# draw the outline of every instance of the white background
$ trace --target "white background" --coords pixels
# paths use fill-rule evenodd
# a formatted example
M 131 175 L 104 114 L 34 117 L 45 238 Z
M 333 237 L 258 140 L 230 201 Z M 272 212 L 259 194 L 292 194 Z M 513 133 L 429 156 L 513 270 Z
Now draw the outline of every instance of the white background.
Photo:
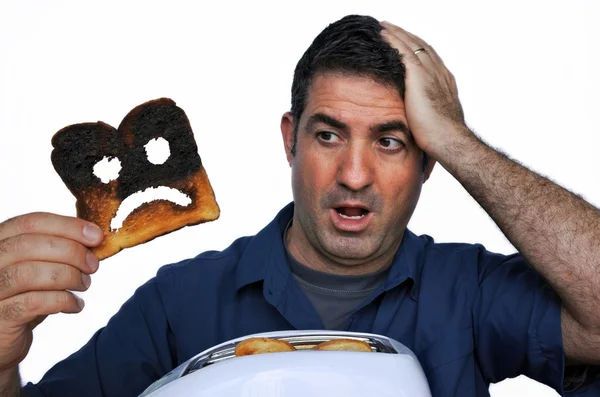
M 200 153 L 223 214 L 218 221 L 181 230 L 139 247 L 128 249 L 102 263 L 89 291 L 83 294 L 87 304 L 81 315 L 53 315 L 35 330 L 33 347 L 20 368 L 25 381 L 37 381 L 50 366 L 76 350 L 117 311 L 122 303 L 162 265 L 196 255 L 204 250 L 226 248 L 237 236 L 255 234 L 291 199 L 289 175 L 279 131 L 280 115 L 289 109 L 293 67 L 316 35 L 329 23 L 351 13 L 367 14 L 399 25 L 431 42 L 455 75 L 468 122 L 488 142 L 582 196 L 596 206 L 600 203 L 598 139 L 599 78 L 600 8 L 592 1 L 447 2 L 443 1 L 344 1 L 339 3 L 307 0 L 292 2 L 179 2 L 164 2 L 2 1 L 0 14 L 0 220 L 33 210 L 75 215 L 75 200 L 53 169 L 50 159 L 52 134 L 68 124 L 101 120 L 116 126 L 131 108 L 148 100 L 164 96 L 174 99 L 190 118 Z M 426 233 L 441 241 L 481 242 L 490 250 L 509 253 L 514 250 L 497 228 L 457 182 L 439 166 L 426 186 L 410 227 L 416 233 Z M 550 389 L 522 377 L 491 386 L 493 396 L 555 396 Z

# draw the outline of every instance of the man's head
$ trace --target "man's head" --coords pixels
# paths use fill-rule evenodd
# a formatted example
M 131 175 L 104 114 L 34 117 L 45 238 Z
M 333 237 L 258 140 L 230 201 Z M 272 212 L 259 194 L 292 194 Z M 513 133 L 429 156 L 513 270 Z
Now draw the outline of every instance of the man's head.
M 299 120 L 305 108 L 307 95 L 314 76 L 319 72 L 332 71 L 351 75 L 369 77 L 381 83 L 395 87 L 403 99 L 405 87 L 405 69 L 398 52 L 390 47 L 380 35 L 382 27 L 376 19 L 367 16 L 349 15 L 336 22 L 331 24 L 320 33 L 303 55 L 297 64 L 292 85 L 292 94 L 291 113 L 295 120 Z M 295 146 L 297 137 L 295 137 L 291 153 L 295 155 Z
M 288 159 L 292 168 L 292 182 L 296 207 L 290 240 L 290 251 L 306 263 L 324 258 L 327 263 L 340 263 L 348 267 L 384 258 L 396 250 L 419 197 L 422 184 L 428 177 L 433 164 L 425 166 L 424 154 L 417 146 L 408 128 L 404 106 L 404 84 L 405 70 L 398 52 L 390 47 L 380 34 L 382 27 L 371 17 L 348 16 L 327 27 L 314 41 L 296 66 L 292 91 L 292 110 L 283 116 L 281 126 Z

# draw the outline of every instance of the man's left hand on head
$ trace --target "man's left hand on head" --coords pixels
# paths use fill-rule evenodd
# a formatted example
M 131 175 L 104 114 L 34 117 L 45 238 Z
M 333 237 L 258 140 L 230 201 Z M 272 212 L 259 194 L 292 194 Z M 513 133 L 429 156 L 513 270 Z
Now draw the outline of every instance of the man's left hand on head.
M 433 157 L 446 145 L 450 144 L 458 134 L 470 133 L 465 125 L 462 107 L 459 100 L 457 87 L 455 79 L 434 49 L 422 39 L 388 22 L 380 22 L 384 28 L 381 32 L 383 38 L 394 48 L 399 51 L 406 69 L 406 90 L 404 98 L 408 125 L 419 147 Z

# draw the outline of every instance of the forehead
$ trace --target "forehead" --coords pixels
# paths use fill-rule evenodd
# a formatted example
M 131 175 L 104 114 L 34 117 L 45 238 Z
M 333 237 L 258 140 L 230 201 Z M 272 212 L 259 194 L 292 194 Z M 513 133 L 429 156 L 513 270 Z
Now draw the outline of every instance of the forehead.
M 316 113 L 324 113 L 341 121 L 350 122 L 383 121 L 390 119 L 406 120 L 404 103 L 397 89 L 391 85 L 383 84 L 369 77 L 328 72 L 315 74 L 308 92 L 306 104 L 302 119 L 306 119 Z

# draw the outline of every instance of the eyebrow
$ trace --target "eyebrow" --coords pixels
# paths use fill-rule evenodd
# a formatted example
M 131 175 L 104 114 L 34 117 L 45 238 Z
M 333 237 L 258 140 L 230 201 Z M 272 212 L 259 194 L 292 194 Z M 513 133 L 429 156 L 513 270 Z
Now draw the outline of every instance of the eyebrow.
M 400 120 L 395 120 L 374 126 L 375 131 L 379 133 L 383 133 L 391 131 L 399 131 L 404 133 L 409 139 L 413 140 L 412 134 L 406 123 Z
M 315 124 L 321 123 L 326 124 L 334 128 L 342 130 L 347 130 L 347 125 L 340 121 L 334 118 L 323 113 L 314 113 L 309 119 L 306 126 L 306 130 L 312 130 Z
M 314 128 L 315 124 L 322 123 L 340 130 L 347 130 L 348 126 L 344 123 L 334 118 L 323 113 L 316 113 L 311 115 L 306 126 L 306 130 L 310 131 Z M 399 131 L 405 134 L 409 139 L 413 140 L 412 134 L 406 123 L 401 120 L 394 120 L 372 126 L 371 130 L 379 134 L 392 131 Z

